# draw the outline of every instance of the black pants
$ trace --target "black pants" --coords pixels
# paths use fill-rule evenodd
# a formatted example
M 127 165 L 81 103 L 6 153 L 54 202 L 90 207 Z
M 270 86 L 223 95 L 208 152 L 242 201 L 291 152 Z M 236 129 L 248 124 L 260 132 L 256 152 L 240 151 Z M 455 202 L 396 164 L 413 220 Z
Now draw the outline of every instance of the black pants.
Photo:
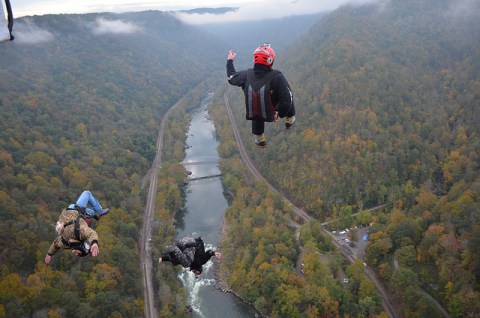
M 260 119 L 258 120 L 252 119 L 252 133 L 256 135 L 262 135 L 264 132 L 265 125 L 265 121 Z M 292 117 L 295 116 L 295 108 L 293 104 L 292 104 L 289 111 L 286 116 L 288 117 Z
M 264 133 L 265 123 L 263 120 L 254 120 L 253 118 L 252 123 L 252 133 L 256 135 L 261 135 Z

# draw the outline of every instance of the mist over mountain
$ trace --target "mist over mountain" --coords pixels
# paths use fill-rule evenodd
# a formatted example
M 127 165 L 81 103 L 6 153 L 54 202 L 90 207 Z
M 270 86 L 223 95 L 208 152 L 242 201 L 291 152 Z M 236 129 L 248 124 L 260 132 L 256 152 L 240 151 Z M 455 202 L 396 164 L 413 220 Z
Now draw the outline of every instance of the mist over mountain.
M 168 76 L 180 80 L 180 84 L 189 80 L 190 85 L 202 79 L 211 65 L 211 57 L 219 51 L 220 43 L 211 36 L 181 22 L 169 14 L 152 11 L 142 13 L 120 14 L 102 14 L 42 16 L 16 20 L 16 32 L 19 38 L 9 46 L 2 47 L 3 58 L 1 62 L 3 66 L 1 70 L 7 70 L 15 65 L 15 72 L 22 72 L 23 63 L 14 64 L 19 60 L 29 58 L 39 67 L 49 64 L 54 57 L 57 67 L 64 67 L 70 72 L 81 77 L 86 76 L 100 65 L 121 73 L 120 77 L 133 76 L 132 72 L 137 72 L 136 78 L 148 77 L 162 90 L 175 90 L 172 80 L 166 80 Z M 107 82 L 116 84 L 119 74 Z M 189 89 L 182 84 L 178 89 L 185 91 Z M 141 85 L 132 81 L 129 85 Z M 196 59 L 190 58 L 195 51 Z M 82 65 L 77 69 L 75 65 Z M 158 85 L 163 80 L 163 85 Z M 191 72 L 187 77 L 187 72 Z

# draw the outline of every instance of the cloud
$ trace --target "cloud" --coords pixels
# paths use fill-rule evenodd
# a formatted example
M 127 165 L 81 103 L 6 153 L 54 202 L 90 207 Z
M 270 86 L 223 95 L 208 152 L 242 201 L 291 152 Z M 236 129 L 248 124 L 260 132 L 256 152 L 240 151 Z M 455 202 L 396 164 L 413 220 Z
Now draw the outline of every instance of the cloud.
M 450 8 L 450 12 L 456 17 L 476 17 L 480 16 L 480 2 L 477 0 L 457 0 L 452 4 Z
M 56 37 L 49 31 L 41 28 L 37 26 L 31 20 L 27 19 L 20 22 L 16 22 L 14 30 L 15 41 L 19 43 L 28 44 L 36 44 L 48 42 L 53 41 Z
M 138 26 L 133 23 L 120 20 L 110 20 L 103 18 L 98 18 L 92 26 L 92 32 L 97 35 L 106 34 L 130 34 L 138 32 L 143 29 L 139 26 Z
M 349 4 L 364 4 L 368 3 L 379 2 L 379 0 L 332 0 L 328 1 L 316 0 L 267 0 L 259 2 L 249 3 L 241 6 L 234 11 L 231 11 L 224 14 L 202 14 L 176 13 L 176 16 L 188 24 L 199 24 L 229 22 L 248 21 L 276 18 L 280 18 L 295 15 L 315 14 L 321 12 L 331 11 L 342 5 Z

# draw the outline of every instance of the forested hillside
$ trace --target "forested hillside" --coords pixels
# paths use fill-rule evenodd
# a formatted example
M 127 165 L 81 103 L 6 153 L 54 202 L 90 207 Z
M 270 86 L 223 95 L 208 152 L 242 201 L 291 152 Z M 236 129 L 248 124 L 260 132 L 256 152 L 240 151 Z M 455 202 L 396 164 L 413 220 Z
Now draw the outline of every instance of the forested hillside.
M 265 150 L 255 149 L 250 132 L 250 123 L 245 121 L 242 92 L 238 89 L 229 89 L 231 102 L 237 110 L 237 122 L 243 126 L 244 140 L 257 164 L 272 183 L 319 220 L 338 219 L 335 225 L 341 228 L 372 222 L 369 245 L 366 252 L 366 261 L 386 283 L 406 317 L 425 317 L 439 313 L 425 293 L 431 294 L 455 317 L 474 317 L 480 313 L 480 252 L 479 247 L 480 171 L 479 167 L 480 129 L 480 11 L 479 3 L 464 1 L 406 1 L 394 0 L 365 6 L 346 6 L 321 19 L 309 33 L 282 52 L 282 63 L 276 65 L 286 76 L 293 88 L 298 121 L 292 131 L 285 132 L 283 125 L 268 124 L 266 132 L 269 145 Z M 351 214 L 384 204 L 386 208 L 375 213 L 361 212 L 362 221 Z M 232 234 L 231 241 L 247 250 L 251 242 Z M 244 219 L 245 210 L 231 220 Z M 236 183 L 229 179 L 227 185 L 237 187 Z M 264 305 L 275 312 L 275 304 Z M 296 309 L 301 310 L 303 302 L 299 302 Z
M 158 12 L 144 12 L 128 14 L 49 15 L 17 19 L 15 24 L 16 40 L 0 45 L 0 266 L 0 316 L 13 317 L 41 316 L 60 317 L 106 317 L 111 316 L 136 317 L 143 316 L 143 302 L 137 244 L 145 198 L 141 187 L 154 155 L 159 120 L 164 112 L 192 88 L 214 73 L 212 66 L 216 60 L 224 59 L 222 43 L 206 33 L 182 23 L 170 15 Z M 56 254 L 50 266 L 43 264 L 47 249 L 55 237 L 54 225 L 62 209 L 76 200 L 84 189 L 91 190 L 104 206 L 112 209 L 109 215 L 94 225 L 100 236 L 100 255 L 96 258 L 76 258 L 67 251 Z
M 391 291 L 406 317 L 430 317 L 440 313 L 425 294 L 431 294 L 455 317 L 474 317 L 480 314 L 480 168 L 480 75 L 480 7 L 475 1 L 447 0 L 393 0 L 365 6 L 346 6 L 321 18 L 305 35 L 286 48 L 277 50 L 278 68 L 284 72 L 294 91 L 298 123 L 287 133 L 281 124 L 268 124 L 266 132 L 269 143 L 268 149 L 254 149 L 249 122 L 245 122 L 242 91 L 232 87 L 228 93 L 250 154 L 265 177 L 318 220 L 301 227 L 298 238 L 289 217 L 289 206 L 262 186 L 247 179 L 226 120 L 220 93 L 216 96 L 213 115 L 221 141 L 220 150 L 226 190 L 231 197 L 231 207 L 227 210 L 222 273 L 230 287 L 264 313 L 280 317 L 311 317 L 320 316 L 383 317 L 379 293 L 363 273 L 363 263 L 345 264 L 329 237 L 321 235 L 321 221 L 336 219 L 335 226 L 345 228 L 371 221 L 370 238 L 365 259 Z M 227 44 L 196 27 L 186 26 L 168 14 L 153 11 L 139 13 L 35 16 L 15 20 L 16 40 L 0 44 L 0 317 L 50 316 L 55 317 L 138 317 L 144 315 L 137 247 L 144 201 L 143 182 L 154 154 L 158 123 L 163 113 L 185 94 L 209 76 L 223 80 L 226 52 L 235 39 Z M 105 207 L 113 208 L 108 217 L 93 225 L 100 234 L 100 257 L 79 259 L 66 252 L 56 254 L 50 267 L 43 263 L 47 249 L 55 235 L 53 226 L 62 208 L 75 201 L 83 189 L 91 190 Z M 183 169 L 172 161 L 180 160 L 187 105 L 174 114 L 165 138 L 170 151 L 159 182 L 154 240 L 164 242 L 175 234 L 171 215 L 182 206 Z M 169 282 L 158 289 L 161 316 L 187 316 L 181 288 L 170 267 L 156 271 L 157 282 Z M 371 214 L 366 209 L 385 204 L 384 208 Z M 342 274 L 354 282 L 347 286 L 341 283 Z M 238 45 L 246 50 L 249 45 L 239 38 Z M 301 254 L 304 267 L 297 267 Z

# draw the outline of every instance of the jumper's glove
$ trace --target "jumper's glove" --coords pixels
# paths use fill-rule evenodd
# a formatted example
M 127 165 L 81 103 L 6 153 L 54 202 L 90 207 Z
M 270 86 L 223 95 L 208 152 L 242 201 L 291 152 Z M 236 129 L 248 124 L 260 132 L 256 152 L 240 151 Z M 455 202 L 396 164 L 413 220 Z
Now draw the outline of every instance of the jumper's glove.
M 236 55 L 236 53 L 232 50 L 230 50 L 228 54 L 228 55 L 227 59 L 230 60 L 234 61 L 233 60 L 235 59 Z

